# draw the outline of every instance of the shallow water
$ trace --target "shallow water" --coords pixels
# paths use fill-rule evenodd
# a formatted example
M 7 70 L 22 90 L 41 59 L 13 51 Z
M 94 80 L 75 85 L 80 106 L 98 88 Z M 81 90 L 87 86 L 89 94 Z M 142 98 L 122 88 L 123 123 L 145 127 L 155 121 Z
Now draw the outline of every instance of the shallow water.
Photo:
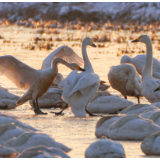
M 100 117 L 95 117 L 77 118 L 71 113 L 70 109 L 66 110 L 64 116 L 55 116 L 54 114 L 50 113 L 51 109 L 42 109 L 49 114 L 47 115 L 41 115 L 35 116 L 33 110 L 31 110 L 31 107 L 28 102 L 20 106 L 15 109 L 2 112 L 8 112 L 20 117 L 21 121 L 32 126 L 41 131 L 50 135 L 57 141 L 62 143 L 71 148 L 73 150 L 67 154 L 73 158 L 83 158 L 86 148 L 94 141 L 98 140 L 95 136 L 95 126 Z M 29 43 L 33 43 L 32 38 L 37 36 L 40 37 L 52 37 L 54 38 L 58 35 L 45 35 L 35 34 L 36 29 L 27 28 L 11 26 L 9 27 L 0 28 L 0 33 L 6 40 L 10 40 L 10 43 L 3 43 L 3 39 L 0 39 L 0 49 L 1 55 L 12 55 L 14 56 L 28 65 L 36 69 L 40 69 L 43 59 L 49 54 L 58 47 L 65 44 L 71 47 L 73 43 L 74 44 L 82 44 L 79 42 L 53 42 L 54 46 L 51 50 L 38 50 L 40 49 L 32 50 L 22 49 L 21 45 L 28 45 Z M 126 47 L 126 43 L 105 43 L 107 47 L 103 48 L 94 48 L 88 47 L 87 50 L 90 60 L 95 71 L 95 73 L 99 74 L 101 80 L 106 81 L 109 85 L 107 74 L 109 70 L 112 65 L 119 65 L 120 61 L 122 55 L 118 56 L 117 55 L 118 48 Z M 119 141 L 124 147 L 126 154 L 127 158 L 143 158 L 156 157 L 154 156 L 145 156 L 142 152 L 140 148 L 141 141 Z M 20 90 L 10 81 L 2 75 L 0 75 L 0 85 L 8 89 L 12 93 L 21 96 L 26 92 L 24 90 Z M 66 77 L 71 70 L 62 65 L 59 65 L 59 71 Z M 81 47 L 72 47 L 77 54 L 82 57 L 81 52 Z M 119 92 L 116 91 L 109 87 L 109 93 L 118 95 L 122 97 Z M 154 45 L 153 44 L 154 54 L 155 58 L 159 59 L 159 54 Z M 87 36 L 91 36 L 94 34 L 98 34 L 104 31 L 93 31 L 87 34 Z M 138 44 L 130 44 L 130 47 L 141 45 L 144 50 L 146 46 L 136 43 Z M 128 97 L 128 99 L 136 103 L 137 103 L 137 98 Z M 141 103 L 149 103 L 145 98 L 141 98 Z M 70 31 L 75 33 L 78 37 L 79 31 Z M 135 34 L 135 38 L 142 34 L 144 33 Z M 62 30 L 62 31 L 65 36 L 66 31 Z M 119 33 L 123 35 L 127 33 L 121 32 Z M 136 56 L 135 52 L 132 56 Z

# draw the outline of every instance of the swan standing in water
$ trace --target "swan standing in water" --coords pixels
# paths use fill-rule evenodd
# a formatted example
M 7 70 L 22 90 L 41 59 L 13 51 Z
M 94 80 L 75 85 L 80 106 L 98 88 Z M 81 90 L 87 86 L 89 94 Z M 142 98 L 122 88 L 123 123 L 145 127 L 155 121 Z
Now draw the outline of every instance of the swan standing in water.
M 137 73 L 135 67 L 133 65 L 129 64 L 120 64 L 122 65 L 112 66 L 108 74 L 108 79 L 112 88 L 116 89 L 117 90 L 123 95 L 126 100 L 127 98 L 127 96 L 132 96 L 137 97 L 138 101 L 139 104 L 140 102 L 139 98 L 141 95 L 141 79 Z
M 41 111 L 38 106 L 38 98 L 42 96 L 49 88 L 52 84 L 54 79 L 58 72 L 58 68 L 56 64 L 61 63 L 65 65 L 73 70 L 77 69 L 79 70 L 83 70 L 77 64 L 73 63 L 68 63 L 60 58 L 58 58 L 54 59 L 53 63 L 52 68 L 44 70 L 37 70 L 32 68 L 15 58 L 16 57 L 11 56 L 7 55 L 9 56 L 1 56 L 0 59 L 0 72 L 3 74 L 15 84 L 18 88 L 27 89 L 28 89 L 26 93 L 17 101 L 17 105 L 18 105 L 22 104 L 31 99 L 33 100 L 34 110 L 35 113 L 38 114 L 48 114 Z
M 94 71 L 87 54 L 86 49 L 87 45 L 92 45 L 90 46 L 96 47 L 95 45 L 89 37 L 88 37 L 84 39 L 82 43 L 82 52 L 84 63 L 84 67 L 85 71 L 81 73 L 77 73 L 77 71 L 73 71 L 69 74 L 65 80 L 65 83 L 62 83 L 61 89 L 62 87 L 63 89 L 63 93 L 62 95 L 65 102 L 69 104 L 73 113 L 76 117 L 85 117 L 86 115 L 86 111 L 88 112 L 86 108 L 88 104 L 96 93 L 98 89 L 99 85 L 99 77 L 98 75 L 94 73 Z
M 141 92 L 144 97 L 151 103 L 158 102 L 160 101 L 160 92 L 154 92 L 160 84 L 160 80 L 152 77 L 153 63 L 152 45 L 152 44 L 150 39 L 147 35 L 143 35 L 132 41 L 133 42 L 141 42 L 145 43 L 147 49 L 146 56 L 145 66 L 143 72 L 142 77 L 142 81 Z
M 83 59 L 76 54 L 72 49 L 73 48 L 71 48 L 66 45 L 64 45 L 60 47 L 55 50 L 46 57 L 42 63 L 41 71 L 42 70 L 46 70 L 44 69 L 52 68 L 52 61 L 56 58 L 61 58 L 69 63 L 70 63 L 74 62 L 78 64 L 79 66 L 83 64 Z M 64 78 L 62 74 L 60 73 L 59 72 L 55 78 L 54 83 L 57 84 L 61 82 Z
M 121 64 L 124 63 L 130 63 L 134 65 L 137 71 L 140 75 L 142 75 L 145 64 L 146 55 L 137 55 L 137 56 L 133 58 L 129 57 L 131 56 L 125 55 L 121 58 Z M 154 58 L 153 59 L 153 77 L 159 79 L 160 79 L 160 64 L 159 60 L 158 60 Z

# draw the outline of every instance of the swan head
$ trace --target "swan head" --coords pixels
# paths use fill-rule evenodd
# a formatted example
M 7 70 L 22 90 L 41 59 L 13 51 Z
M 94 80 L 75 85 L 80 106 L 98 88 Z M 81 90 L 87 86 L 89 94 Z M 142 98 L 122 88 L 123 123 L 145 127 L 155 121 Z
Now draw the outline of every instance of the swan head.
M 70 63 L 70 67 L 72 70 L 85 71 L 85 69 L 81 68 L 78 64 L 74 63 Z
M 121 65 L 123 63 L 131 63 L 132 60 L 130 56 L 126 55 L 124 55 L 121 59 L 121 63 L 120 61 Z
M 150 41 L 150 39 L 148 35 L 142 35 L 140 36 L 136 39 L 130 42 L 141 42 L 148 43 L 146 42 Z
M 91 38 L 90 37 L 86 37 L 83 41 L 83 44 L 89 45 L 93 47 L 95 47 L 97 46 L 93 43 Z

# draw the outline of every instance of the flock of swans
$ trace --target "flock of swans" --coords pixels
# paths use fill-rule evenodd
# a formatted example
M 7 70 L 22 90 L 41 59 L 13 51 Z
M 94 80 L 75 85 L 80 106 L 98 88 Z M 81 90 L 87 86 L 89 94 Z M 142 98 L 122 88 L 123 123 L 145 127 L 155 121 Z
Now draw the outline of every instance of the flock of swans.
M 86 112 L 92 115 L 87 108 L 88 104 L 92 101 L 100 89 L 100 87 L 103 92 L 104 87 L 106 90 L 109 86 L 105 85 L 103 81 L 100 80 L 98 74 L 95 74 L 91 63 L 87 54 L 86 48 L 89 45 L 93 47 L 97 47 L 92 42 L 91 38 L 88 37 L 83 40 L 82 45 L 82 53 L 83 59 L 78 56 L 71 48 L 65 45 L 58 48 L 45 58 L 39 71 L 25 64 L 14 57 L 9 55 L 3 56 L 0 57 L 0 72 L 4 75 L 15 84 L 18 88 L 23 89 L 27 89 L 26 93 L 21 97 L 12 95 L 8 92 L 6 93 L 10 94 L 9 99 L 16 100 L 16 105 L 14 101 L 12 107 L 7 105 L 3 104 L 1 108 L 6 109 L 14 108 L 24 103 L 29 100 L 31 105 L 34 109 L 35 114 L 47 114 L 40 110 L 39 106 L 46 108 L 52 105 L 56 107 L 60 106 L 63 108 L 70 106 L 72 111 L 75 116 L 80 117 L 86 117 Z M 152 46 L 150 38 L 146 35 L 143 35 L 131 42 L 142 42 L 146 44 L 147 51 L 146 55 L 139 55 L 133 58 L 126 55 L 123 56 L 120 61 L 120 65 L 112 66 L 108 74 L 108 79 L 110 84 L 112 88 L 118 91 L 123 95 L 126 100 L 128 95 L 129 96 L 137 97 L 139 104 L 140 102 L 140 97 L 144 96 L 149 102 L 154 103 L 160 101 L 160 93 L 157 88 L 158 88 L 160 84 L 160 80 L 158 79 L 160 75 L 159 69 L 160 63 L 157 59 L 153 59 L 152 50 Z M 64 65 L 73 70 L 65 79 L 62 74 L 58 73 L 58 69 L 57 65 L 60 63 Z M 59 103 L 53 103 L 53 100 L 48 100 L 51 94 L 58 99 L 57 102 Z M 84 70 L 80 66 L 84 64 Z M 38 103 L 38 99 L 42 100 L 42 102 Z M 48 99 L 45 104 L 44 99 Z M 2 88 L 1 93 L 5 92 Z M 79 74 L 78 71 L 83 71 Z M 98 96 L 100 98 L 101 100 L 102 96 Z M 140 76 L 140 75 L 142 75 L 142 80 Z M 9 100 L 6 101 L 9 103 Z M 58 105 L 56 104 L 61 103 Z
M 121 58 L 119 65 L 111 67 L 108 75 L 108 79 L 111 87 L 121 93 L 124 99 L 118 96 L 110 94 L 107 90 L 110 87 L 100 80 L 99 75 L 95 73 L 87 53 L 87 46 L 97 47 L 88 36 L 82 41 L 82 55 L 83 59 L 78 56 L 69 46 L 61 46 L 54 51 L 43 61 L 41 69 L 39 70 L 32 68 L 12 56 L 8 55 L 0 57 L 0 73 L 4 75 L 15 84 L 19 89 L 28 89 L 22 97 L 20 97 L 9 93 L 8 90 L 2 87 L 0 89 L 0 103 L 1 109 L 12 109 L 28 101 L 33 108 L 36 115 L 41 114 L 48 114 L 41 111 L 40 108 L 45 108 L 58 107 L 63 109 L 59 112 L 52 112 L 58 115 L 62 114 L 62 111 L 70 106 L 72 113 L 77 117 L 86 117 L 86 113 L 93 117 L 95 113 L 108 113 L 115 114 L 120 113 L 117 115 L 110 115 L 102 117 L 96 124 L 95 136 L 102 139 L 98 141 L 94 142 L 86 149 L 85 156 L 90 158 L 103 157 L 126 157 L 123 146 L 119 142 L 111 141 L 114 140 L 138 140 L 142 141 L 141 148 L 145 154 L 160 154 L 156 137 L 160 136 L 160 104 L 157 102 L 160 102 L 160 74 L 159 69 L 160 63 L 157 59 L 153 59 L 152 46 L 150 38 L 146 35 L 143 35 L 132 41 L 133 43 L 138 42 L 143 42 L 146 46 L 146 55 L 139 55 L 133 58 L 125 55 Z M 57 148 L 67 152 L 71 150 L 69 148 L 52 140 L 47 136 L 41 133 L 35 133 L 36 129 L 27 126 L 16 120 L 15 117 L 8 117 L 1 114 L 0 117 L 0 128 L 3 128 L 3 133 L 0 132 L 0 144 L 12 149 L 19 153 L 23 153 L 18 157 L 44 157 L 52 151 L 58 153 L 63 157 L 68 157 L 65 154 L 53 149 L 45 148 L 44 146 L 50 147 L 56 145 Z M 73 70 L 65 79 L 62 74 L 58 72 L 58 64 L 60 63 Z M 4 136 L 2 143 L 1 138 L 5 131 L 15 130 L 14 132 L 17 138 L 11 139 L 14 135 L 7 141 Z M 128 100 L 127 101 L 127 96 L 132 96 L 138 98 L 138 105 Z M 152 105 L 140 104 L 140 97 L 145 97 Z M 30 153 L 30 148 L 34 147 L 32 141 L 38 146 L 38 149 L 34 148 L 35 153 Z M 152 146 L 148 146 L 148 142 L 149 144 L 152 138 Z M 110 138 L 112 140 L 106 140 L 103 136 Z M 44 152 L 38 152 L 42 147 Z M 11 121 L 15 123 L 7 126 Z M 84 64 L 83 68 L 79 67 Z M 157 148 L 158 152 L 154 152 Z M 43 145 L 43 147 L 38 145 Z

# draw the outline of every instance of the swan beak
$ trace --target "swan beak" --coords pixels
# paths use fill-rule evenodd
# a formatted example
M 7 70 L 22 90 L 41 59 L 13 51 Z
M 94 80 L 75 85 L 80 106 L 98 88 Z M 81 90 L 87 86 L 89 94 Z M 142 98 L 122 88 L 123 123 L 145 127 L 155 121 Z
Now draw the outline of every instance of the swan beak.
M 93 47 L 98 47 L 94 44 L 90 45 Z
M 139 42 L 141 38 L 141 36 L 136 39 L 130 42 Z
M 130 42 L 139 42 L 139 40 L 137 39 L 134 40 Z
M 160 85 L 158 88 L 153 91 L 155 92 L 160 90 Z
M 51 86 L 57 87 L 57 84 L 54 83 L 53 82 Z
M 103 81 L 100 80 L 101 85 L 102 84 L 106 83 L 107 82 Z
M 85 69 L 82 69 L 80 66 L 78 70 L 81 71 L 85 71 Z

